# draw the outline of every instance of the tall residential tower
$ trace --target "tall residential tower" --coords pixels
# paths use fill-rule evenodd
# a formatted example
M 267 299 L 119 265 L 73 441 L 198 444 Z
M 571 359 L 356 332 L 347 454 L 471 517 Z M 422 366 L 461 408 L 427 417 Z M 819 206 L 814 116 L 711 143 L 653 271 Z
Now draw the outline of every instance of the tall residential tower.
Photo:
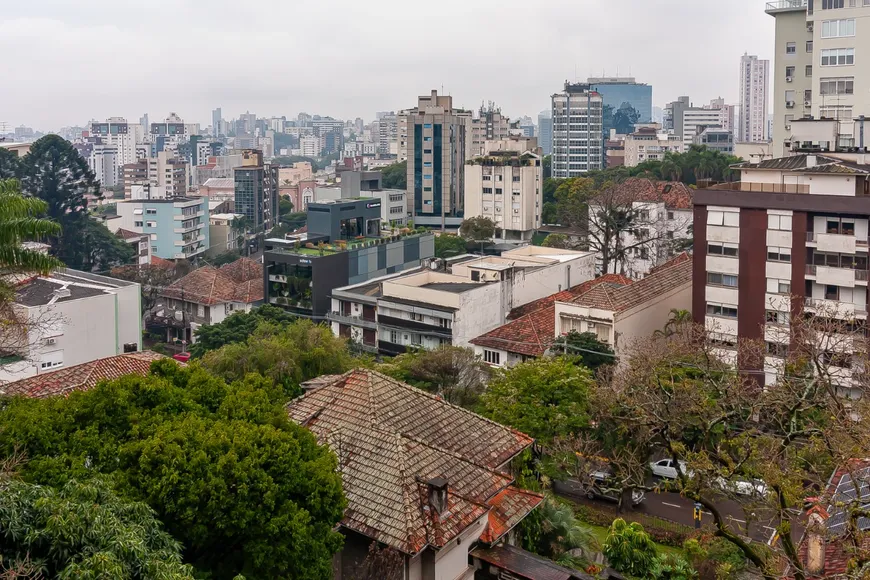
M 580 176 L 590 170 L 603 168 L 604 146 L 602 138 L 603 106 L 603 97 L 587 84 L 574 84 L 565 82 L 564 92 L 552 95 L 553 149 L 552 174 L 553 178 L 564 178 Z
M 757 56 L 745 54 L 741 57 L 740 70 L 740 77 L 739 112 L 740 122 L 737 134 L 738 142 L 765 142 L 769 140 L 767 124 L 768 112 L 769 60 L 759 60 Z

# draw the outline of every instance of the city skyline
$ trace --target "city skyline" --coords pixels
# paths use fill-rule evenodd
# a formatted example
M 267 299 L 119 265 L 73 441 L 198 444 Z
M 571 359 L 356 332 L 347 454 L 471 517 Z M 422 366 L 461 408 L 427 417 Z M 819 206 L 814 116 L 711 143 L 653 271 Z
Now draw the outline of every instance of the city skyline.
M 195 3 L 160 0 L 144 13 L 131 3 L 94 0 L 86 10 L 55 0 L 37 0 L 7 7 L 0 23 L 0 48 L 17 57 L 6 62 L 5 81 L 16 89 L 0 95 L 0 122 L 49 130 L 111 116 L 122 116 L 133 122 L 146 112 L 157 120 L 174 111 L 187 121 L 209 126 L 212 108 L 222 107 L 224 118 L 233 118 L 248 110 L 260 116 L 292 116 L 301 111 L 347 119 L 372 119 L 376 111 L 411 108 L 419 96 L 435 89 L 453 96 L 457 106 L 474 109 L 484 100 L 495 100 L 509 117 L 534 116 L 548 106 L 549 95 L 559 91 L 565 80 L 583 81 L 590 76 L 630 76 L 653 86 L 653 103 L 660 107 L 686 93 L 698 104 L 719 96 L 736 103 L 739 56 L 746 52 L 771 59 L 773 23 L 758 0 L 738 0 L 726 11 L 710 2 L 669 1 L 653 4 L 630 0 L 606 11 L 595 6 L 558 2 L 545 11 L 531 12 L 517 2 L 443 3 L 443 12 L 466 15 L 439 27 L 421 28 L 397 45 L 396 37 L 376 31 L 397 30 L 400 23 L 421 21 L 421 10 L 390 0 L 363 9 L 344 2 L 295 6 L 265 1 L 259 10 L 238 19 L 237 6 L 221 1 L 210 3 L 207 10 Z M 474 39 L 481 18 L 506 34 L 491 36 L 484 51 Z M 324 42 L 321 25 L 305 27 L 304 22 L 321 23 L 330 18 L 334 41 Z M 715 22 L 717 26 L 673 27 L 677 13 L 681 22 Z M 353 99 L 331 88 L 344 81 L 354 87 Z M 179 54 L 209 54 L 197 59 L 179 58 Z M 687 49 L 692 46 L 716 46 L 716 51 Z M 553 54 L 570 56 L 555 60 Z

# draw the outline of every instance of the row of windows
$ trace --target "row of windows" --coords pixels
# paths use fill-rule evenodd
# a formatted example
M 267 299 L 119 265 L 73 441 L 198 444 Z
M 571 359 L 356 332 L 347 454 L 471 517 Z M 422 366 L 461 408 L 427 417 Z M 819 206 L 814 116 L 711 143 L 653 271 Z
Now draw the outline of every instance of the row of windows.
M 821 66 L 837 66 L 854 65 L 854 60 L 855 52 L 854 48 L 842 48 L 840 49 L 823 49 L 821 52 Z
M 707 303 L 706 310 L 707 315 L 731 318 L 738 318 L 738 310 L 737 306 L 714 303 Z
M 735 275 L 712 272 L 707 272 L 707 284 L 711 285 L 729 287 L 737 288 L 738 284 L 738 277 Z
M 732 257 L 736 257 L 738 254 L 738 245 L 729 243 L 709 243 L 707 251 L 708 255 L 718 255 Z

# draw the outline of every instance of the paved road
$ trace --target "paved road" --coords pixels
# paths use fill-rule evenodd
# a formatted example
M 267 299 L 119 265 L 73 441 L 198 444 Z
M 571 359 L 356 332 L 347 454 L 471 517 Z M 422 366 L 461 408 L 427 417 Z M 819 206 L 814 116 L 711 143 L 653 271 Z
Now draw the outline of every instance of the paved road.
M 755 541 L 768 543 L 775 532 L 772 515 L 752 512 L 755 506 L 745 506 L 733 500 L 724 497 L 715 504 L 720 513 L 728 521 L 734 531 Z M 627 508 L 631 511 L 657 517 L 691 527 L 695 525 L 693 517 L 694 502 L 675 493 L 665 492 L 659 494 L 647 493 L 643 502 L 634 508 Z M 554 491 L 558 494 L 579 502 L 603 505 L 613 508 L 615 504 L 602 499 L 590 500 L 585 497 L 585 493 L 579 483 L 563 482 L 555 482 Z M 702 525 L 713 524 L 712 513 L 702 509 Z M 801 527 L 793 524 L 793 536 L 797 542 L 804 531 Z

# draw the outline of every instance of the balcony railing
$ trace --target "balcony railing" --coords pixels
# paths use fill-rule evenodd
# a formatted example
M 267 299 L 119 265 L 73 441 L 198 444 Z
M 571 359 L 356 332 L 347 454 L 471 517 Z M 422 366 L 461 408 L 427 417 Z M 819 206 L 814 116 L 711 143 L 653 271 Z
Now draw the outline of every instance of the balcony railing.
M 821 232 L 807 232 L 807 242 L 814 243 L 818 242 Z M 855 243 L 857 247 L 868 248 L 870 245 L 866 239 L 855 239 Z M 825 234 L 828 235 L 841 235 L 845 237 L 855 237 L 848 234 Z
M 708 189 L 716 190 L 739 191 L 765 193 L 778 193 L 807 194 L 811 193 L 809 184 L 790 184 L 770 183 L 750 182 L 738 181 L 736 182 L 729 182 L 712 185 Z
M 361 316 L 344 315 L 336 311 L 331 311 L 328 316 L 329 319 L 340 323 L 343 323 L 354 326 L 359 326 L 367 328 L 377 328 L 377 322 L 372 319 L 367 319 Z
M 786 10 L 794 10 L 806 8 L 808 3 L 807 0 L 775 0 L 775 1 L 766 3 L 765 11 L 769 13 Z

